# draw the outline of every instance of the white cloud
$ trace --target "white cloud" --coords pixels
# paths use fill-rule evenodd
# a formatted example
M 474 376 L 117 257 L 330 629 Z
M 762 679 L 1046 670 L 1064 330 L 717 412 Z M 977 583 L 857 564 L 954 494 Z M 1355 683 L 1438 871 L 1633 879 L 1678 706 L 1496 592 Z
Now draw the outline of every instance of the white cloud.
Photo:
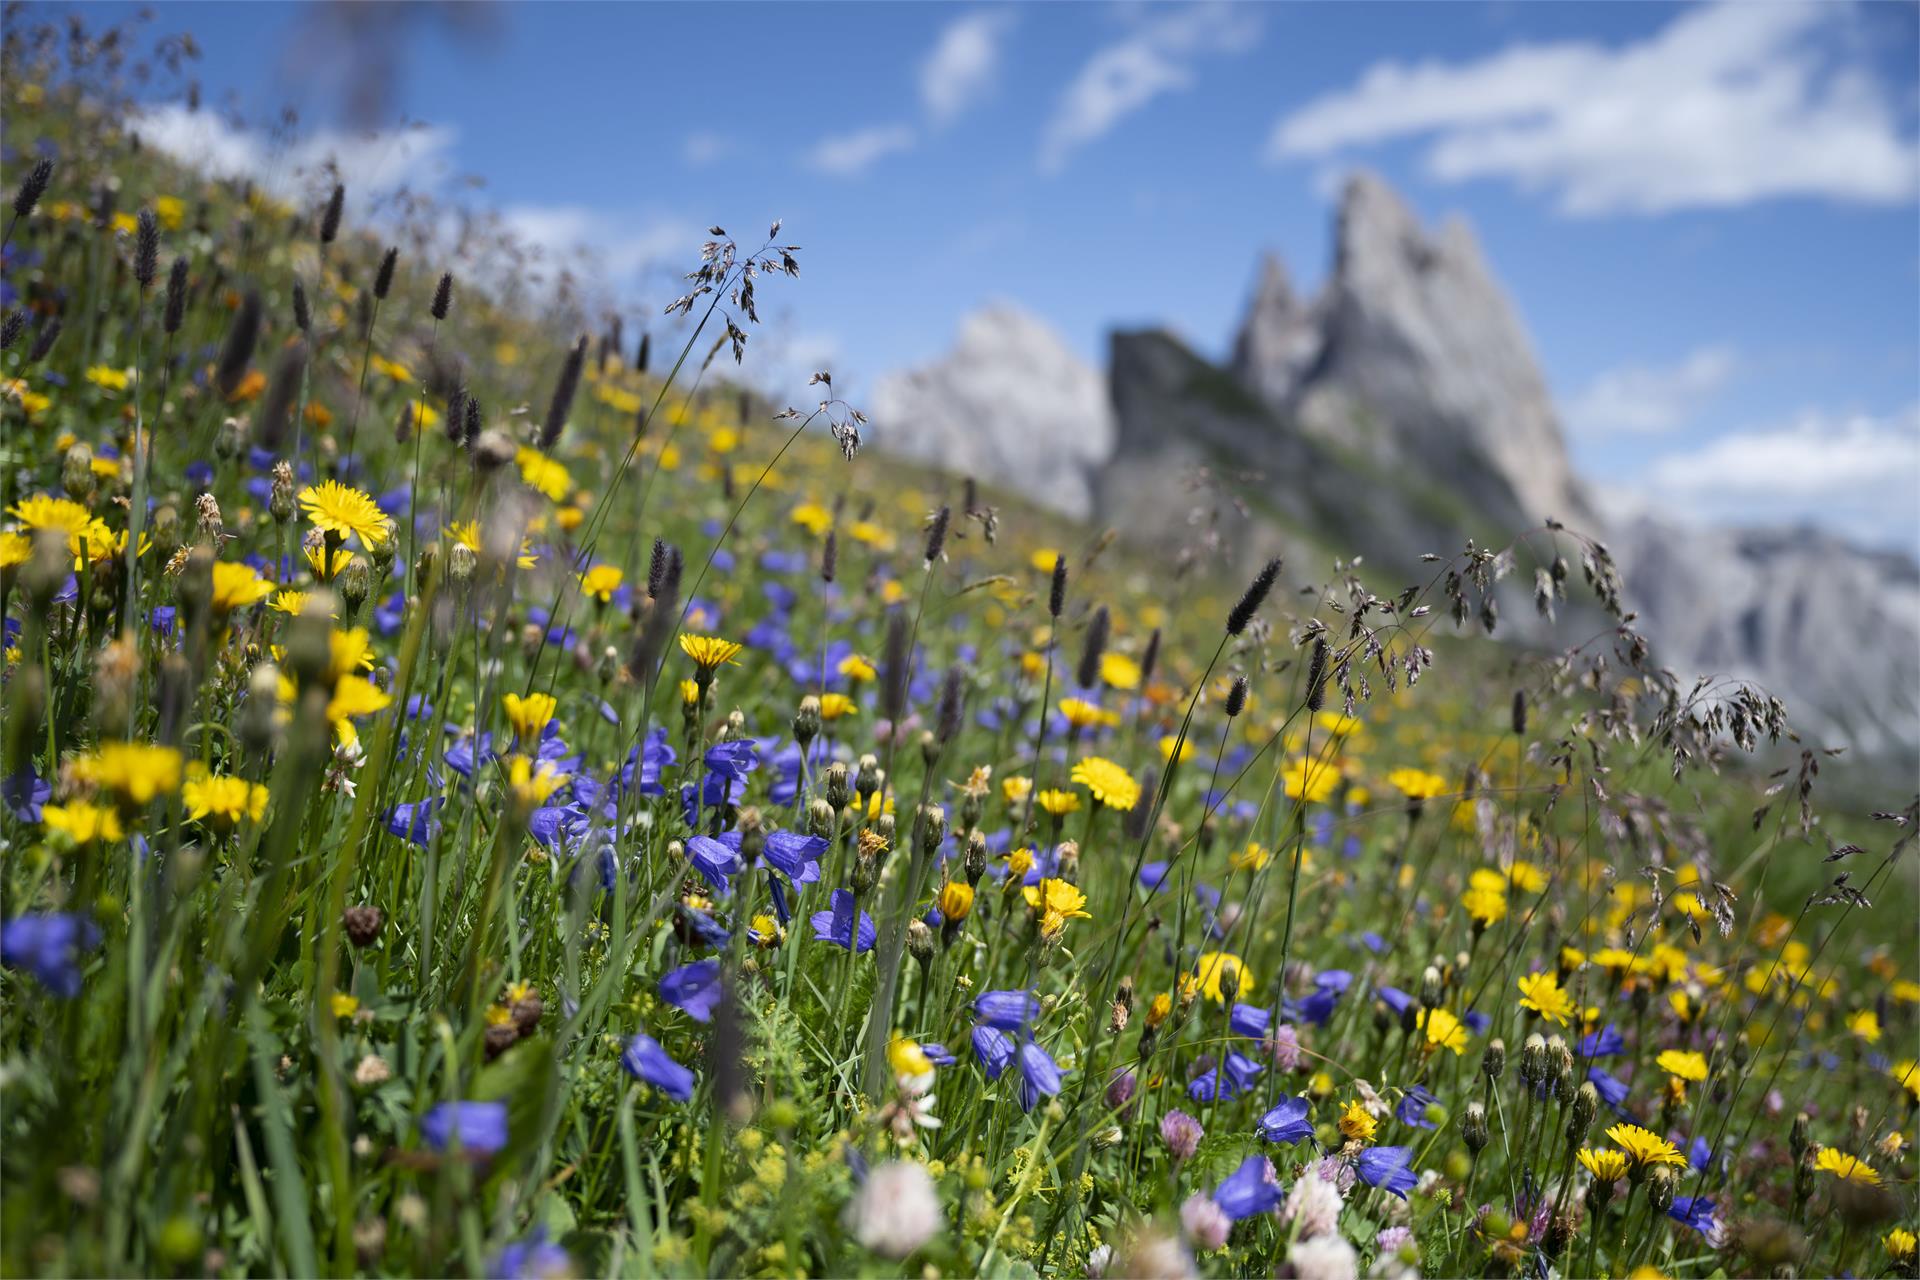
M 825 174 L 846 177 L 859 175 L 886 156 L 910 150 L 918 140 L 915 131 L 910 125 L 896 124 L 871 127 L 824 139 L 809 150 L 803 160 L 807 166 Z
M 1186 90 L 1195 82 L 1195 63 L 1204 55 L 1245 51 L 1258 39 L 1260 20 L 1253 7 L 1223 3 L 1201 3 L 1165 13 L 1144 22 L 1123 39 L 1097 50 L 1063 91 L 1043 134 L 1039 163 L 1046 172 L 1058 172 L 1073 151 L 1106 135 L 1122 120 L 1165 93 Z
M 1789 423 L 1727 433 L 1698 448 L 1655 457 L 1632 486 L 1656 504 L 1671 504 L 1681 516 L 1769 526 L 1813 519 L 1878 543 L 1911 547 L 1920 541 L 1920 403 L 1886 415 L 1808 412 Z
M 1659 366 L 1643 365 L 1627 366 L 1603 372 L 1567 404 L 1567 420 L 1576 433 L 1592 436 L 1616 434 L 1651 434 L 1672 431 L 1688 425 L 1693 416 L 1732 377 L 1738 363 L 1735 351 L 1725 344 L 1698 348 L 1676 364 Z
M 252 179 L 277 196 L 290 198 L 301 194 L 331 161 L 346 187 L 350 209 L 363 210 L 378 196 L 403 186 L 429 191 L 449 177 L 456 132 L 450 128 L 417 126 L 355 134 L 324 130 L 286 143 L 233 124 L 209 111 L 190 112 L 182 104 L 166 104 L 142 111 L 135 126 L 144 142 L 188 165 L 218 177 Z
M 705 236 L 699 225 L 676 218 L 655 216 L 621 217 L 581 206 L 512 206 L 501 211 L 501 221 L 517 238 L 561 255 L 585 252 L 614 277 L 626 277 L 651 265 L 693 266 Z
M 1833 54 L 1856 16 L 1847 6 L 1817 3 L 1742 3 L 1732 0 L 1685 11 L 1648 39 L 1614 49 L 1586 41 L 1518 45 L 1472 62 L 1376 63 L 1351 87 L 1312 101 L 1277 121 L 1267 151 L 1273 161 L 1318 156 L 1399 138 L 1428 137 L 1425 166 L 1440 181 L 1503 177 L 1530 191 L 1549 192 L 1568 214 L 1653 213 L 1688 207 L 1728 207 L 1774 197 L 1807 196 L 1880 204 L 1911 203 L 1920 184 L 1920 155 L 1886 89 L 1862 66 L 1839 63 Z
M 699 131 L 688 136 L 683 145 L 683 156 L 687 164 L 696 167 L 702 167 L 716 163 L 725 158 L 734 150 L 733 140 L 724 135 L 708 131 Z
M 1000 42 L 1013 23 L 1014 13 L 1010 10 L 979 11 L 962 16 L 946 26 L 920 69 L 920 96 L 930 118 L 936 123 L 947 123 L 978 103 L 993 87 L 1000 59 Z

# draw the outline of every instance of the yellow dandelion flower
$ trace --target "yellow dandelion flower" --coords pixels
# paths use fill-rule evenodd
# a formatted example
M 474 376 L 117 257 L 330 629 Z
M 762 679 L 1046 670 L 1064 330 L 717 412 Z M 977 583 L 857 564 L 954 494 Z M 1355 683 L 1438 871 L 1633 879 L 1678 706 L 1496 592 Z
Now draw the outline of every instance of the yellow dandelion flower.
M 583 594 L 597 600 L 603 604 L 608 603 L 624 581 L 624 573 L 619 567 L 605 564 L 596 564 L 579 577 L 580 586 Z
M 526 756 L 516 753 L 508 760 L 508 782 L 517 802 L 529 810 L 541 806 L 569 780 L 569 776 L 560 772 L 551 760 L 531 761 Z
M 1099 667 L 1101 679 L 1110 687 L 1121 690 L 1131 690 L 1137 688 L 1141 681 L 1142 671 L 1139 663 L 1130 656 L 1109 650 L 1101 656 Z
M 1815 1165 L 1816 1169 L 1830 1174 L 1843 1181 L 1860 1184 L 1877 1185 L 1881 1182 L 1880 1174 L 1863 1160 L 1830 1147 L 1822 1147 L 1816 1156 Z
M 363 491 L 328 479 L 317 486 L 308 486 L 299 493 L 298 498 L 311 523 L 323 532 L 334 534 L 340 538 L 355 537 L 367 548 L 375 548 L 383 544 L 391 534 L 391 522 L 370 495 Z
M 1175 733 L 1160 736 L 1157 744 L 1163 760 L 1171 761 L 1177 745 L 1179 753 L 1179 761 L 1183 763 L 1191 759 L 1195 750 L 1191 741 L 1181 739 Z
M 790 515 L 791 522 L 805 529 L 814 536 L 821 536 L 832 526 L 833 518 L 831 511 L 815 502 L 805 502 L 794 508 Z
M 1481 886 L 1472 886 L 1464 893 L 1461 900 L 1462 905 L 1476 925 L 1485 928 L 1497 923 L 1508 914 L 1508 901 L 1505 893 L 1498 889 Z
M 1071 774 L 1072 780 L 1087 787 L 1094 798 L 1107 807 L 1125 812 L 1133 809 L 1140 797 L 1140 785 L 1123 767 L 1102 757 L 1086 757 L 1076 764 Z
M 336 1018 L 346 1018 L 351 1017 L 359 1010 L 359 1002 L 357 998 L 349 993 L 335 992 L 330 998 L 330 1012 Z
M 1181 991 L 1196 991 L 1215 1003 L 1223 1003 L 1245 997 L 1255 985 L 1252 974 L 1238 955 L 1224 952 L 1205 952 L 1198 957 L 1194 971 L 1181 976 Z
M 1035 803 L 1045 812 L 1054 817 L 1063 817 L 1078 811 L 1081 806 L 1081 799 L 1078 792 L 1054 789 L 1043 789 L 1035 796 Z
M 1624 1152 L 1608 1149 L 1582 1148 L 1578 1153 L 1578 1160 L 1598 1182 L 1614 1183 L 1626 1176 L 1629 1170 L 1629 1158 Z
M 1708 1073 L 1708 1065 L 1704 1056 L 1696 1051 L 1670 1050 L 1659 1053 L 1656 1061 L 1658 1066 L 1676 1079 L 1691 1082 L 1705 1081 Z
M 1884 1246 L 1890 1258 L 1896 1263 L 1904 1266 L 1910 1264 L 1920 1247 L 1920 1237 L 1916 1237 L 1915 1233 L 1901 1228 L 1893 1228 L 1883 1239 Z
M 1287 797 L 1312 803 L 1324 801 L 1340 783 L 1340 773 L 1332 764 L 1315 758 L 1296 757 L 1288 761 L 1282 773 Z
M 1341 1134 L 1351 1141 L 1370 1142 L 1377 1131 L 1377 1122 L 1358 1100 L 1349 1100 L 1345 1104 L 1337 1123 Z
M 183 788 L 182 795 L 187 807 L 189 818 L 197 821 L 211 818 L 219 825 L 230 828 L 238 824 L 243 818 L 258 821 L 264 814 L 268 800 L 268 790 L 264 785 L 229 775 L 210 775 L 187 780 Z
M 76 845 L 85 846 L 98 841 L 118 841 L 123 834 L 117 810 L 83 801 L 76 801 L 67 805 L 46 804 L 42 810 L 42 821 L 48 830 L 64 834 Z
M 133 742 L 109 742 L 101 744 L 94 752 L 76 758 L 72 764 L 74 776 L 82 782 L 118 794 L 124 800 L 137 806 L 146 805 L 159 795 L 179 790 L 184 769 L 182 754 L 173 748 Z
M 693 661 L 700 672 L 709 675 L 721 665 L 731 663 L 743 648 L 741 644 L 716 637 L 684 634 L 679 635 L 678 644 L 683 653 Z
M 1520 1006 L 1534 1011 L 1547 1020 L 1557 1025 L 1566 1025 L 1576 1006 L 1571 996 L 1559 986 L 1557 976 L 1549 971 L 1524 975 L 1516 981 L 1521 993 Z
M 530 743 L 538 741 L 553 718 L 557 708 L 557 700 L 550 694 L 537 691 L 524 696 L 510 693 L 502 697 L 503 708 L 519 740 Z
M 1686 1168 L 1687 1161 L 1672 1142 L 1645 1128 L 1627 1123 L 1617 1123 L 1606 1131 L 1607 1138 L 1616 1144 L 1636 1166 L 1643 1167 L 1662 1164 Z
M 871 661 L 859 654 L 851 654 L 841 660 L 836 669 L 839 674 L 856 683 L 865 683 L 873 681 L 877 676 L 877 670 Z
M 1266 866 L 1271 860 L 1272 855 L 1269 849 L 1255 841 L 1249 841 L 1246 846 L 1229 854 L 1229 866 L 1236 871 L 1256 871 Z
M 1039 916 L 1042 935 L 1050 938 L 1059 936 L 1069 919 L 1091 919 L 1091 914 L 1084 910 L 1087 900 L 1085 894 L 1068 881 L 1055 878 L 1045 878 L 1036 886 L 1025 886 L 1023 896 L 1029 908 Z
M 972 887 L 963 880 L 953 880 L 943 886 L 937 898 L 937 905 L 944 920 L 959 922 L 965 920 L 971 912 L 975 895 Z
M 1881 1039 L 1882 1030 L 1876 1010 L 1868 1007 L 1847 1015 L 1845 1021 L 1850 1032 L 1869 1044 L 1876 1043 Z
M 1456 1056 L 1464 1054 L 1468 1039 L 1468 1031 L 1462 1022 L 1447 1010 L 1439 1008 L 1421 1009 L 1416 1018 L 1416 1028 L 1425 1032 L 1427 1051 L 1442 1048 L 1450 1049 Z
M 516 452 L 516 462 L 523 481 L 527 486 L 557 503 L 564 500 L 573 489 L 570 474 L 565 466 L 541 451 L 522 445 Z
M 851 697 L 837 692 L 828 692 L 820 696 L 820 706 L 822 719 L 830 722 L 857 711 L 857 705 Z
M 1420 769 L 1403 767 L 1392 770 L 1387 777 L 1387 782 L 1410 800 L 1425 801 L 1445 794 L 1450 789 L 1447 781 L 1438 775 Z

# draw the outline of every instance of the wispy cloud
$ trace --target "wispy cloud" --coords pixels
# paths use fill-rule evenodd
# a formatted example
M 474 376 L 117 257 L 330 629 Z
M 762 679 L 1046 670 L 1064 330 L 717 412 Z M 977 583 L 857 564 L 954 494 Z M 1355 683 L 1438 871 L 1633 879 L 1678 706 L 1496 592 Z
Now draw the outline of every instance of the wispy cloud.
M 1399 138 L 1430 137 L 1425 166 L 1440 181 L 1504 178 L 1527 190 L 1549 193 L 1568 214 L 1651 213 L 1690 207 L 1726 207 L 1789 195 L 1883 204 L 1911 203 L 1920 184 L 1920 153 L 1889 93 L 1862 62 L 1840 60 L 1847 25 L 1857 20 L 1849 6 L 1817 3 L 1742 3 L 1731 1 L 1685 11 L 1652 37 L 1614 49 L 1586 40 L 1522 45 L 1470 62 L 1377 63 L 1350 88 L 1318 98 L 1278 120 L 1267 148 L 1271 160 L 1315 157 Z
M 587 254 L 616 281 L 655 265 L 693 264 L 705 237 L 701 225 L 669 215 L 651 214 L 620 216 L 578 205 L 537 206 L 521 205 L 502 210 L 500 217 L 505 227 L 520 239 L 560 255 Z
M 1123 39 L 1098 49 L 1063 91 L 1043 133 L 1039 158 L 1042 171 L 1059 172 L 1073 151 L 1105 136 L 1122 120 L 1166 93 L 1186 90 L 1194 84 L 1196 64 L 1206 55 L 1246 51 L 1259 38 L 1260 17 L 1252 7 L 1208 2 L 1165 12 L 1142 23 Z
M 734 141 L 725 135 L 709 131 L 698 131 L 688 136 L 683 143 L 683 157 L 689 166 L 702 167 L 716 163 L 725 158 L 734 151 Z
M 922 102 L 930 119 L 937 124 L 946 124 L 980 102 L 993 89 L 999 65 L 1002 39 L 1013 25 L 1014 12 L 1006 9 L 969 13 L 948 24 L 920 68 L 919 88 Z
M 858 176 L 886 156 L 911 150 L 917 140 L 916 132 L 911 125 L 894 124 L 870 127 L 823 139 L 807 152 L 803 162 L 809 167 L 824 174 L 843 177 Z
M 310 187 L 330 164 L 346 187 L 351 208 L 360 209 L 401 185 L 430 190 L 450 176 L 457 131 L 443 127 L 416 126 L 357 133 L 322 130 L 287 143 L 231 122 L 210 111 L 190 111 L 182 104 L 164 104 L 141 111 L 134 126 L 145 143 L 188 165 L 216 176 L 250 178 L 275 195 L 289 198 Z
M 1787 423 L 1731 432 L 1697 448 L 1656 457 L 1632 486 L 1651 500 L 1670 504 L 1694 518 L 1756 524 L 1780 524 L 1806 520 L 1821 522 L 1877 543 L 1912 548 L 1920 544 L 1920 516 L 1913 497 L 1920 492 L 1920 403 L 1887 415 L 1809 411 Z
M 1574 432 L 1589 436 L 1662 433 L 1682 428 L 1727 383 L 1737 369 L 1738 359 L 1733 347 L 1723 344 L 1697 348 L 1677 363 L 1665 365 L 1632 365 L 1605 371 L 1568 402 L 1566 416 Z

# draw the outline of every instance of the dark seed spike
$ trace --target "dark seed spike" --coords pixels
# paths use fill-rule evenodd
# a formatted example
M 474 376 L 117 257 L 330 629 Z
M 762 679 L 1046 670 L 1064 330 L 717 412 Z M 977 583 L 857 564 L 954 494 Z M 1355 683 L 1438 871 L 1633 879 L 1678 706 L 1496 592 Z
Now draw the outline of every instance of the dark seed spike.
M 1281 565 L 1279 557 L 1268 561 L 1255 577 L 1229 615 L 1227 623 L 1227 634 L 1236 636 L 1242 633 L 1260 607 L 1276 581 Z
M 27 365 L 40 362 L 50 351 L 56 342 L 62 331 L 62 320 L 57 316 L 50 319 L 41 327 L 33 345 L 30 349 L 26 361 Z
M 1052 573 L 1049 595 L 1048 610 L 1051 618 L 1058 619 L 1063 611 L 1067 582 L 1067 565 L 1064 555 L 1057 555 Z
M 1236 718 L 1244 711 L 1248 694 L 1248 680 L 1243 674 L 1235 677 L 1225 702 L 1225 713 L 1230 718 Z
M 397 247 L 389 247 L 384 253 L 376 273 L 373 289 L 373 295 L 376 300 L 385 300 L 390 293 L 394 278 L 397 261 Z
M 821 560 L 820 575 L 823 582 L 833 583 L 837 572 L 837 531 L 829 529 L 823 547 Z
M 1095 612 L 1090 620 L 1085 633 L 1083 650 L 1076 674 L 1077 683 L 1081 689 L 1091 689 L 1099 682 L 1101 661 L 1106 649 L 1110 632 L 1110 616 L 1108 608 L 1102 604 Z
M 667 598 L 677 600 L 684 568 L 683 556 L 677 545 L 670 545 L 662 590 Z
M 230 396 L 237 390 L 247 371 L 259 337 L 262 317 L 260 296 L 257 291 L 249 288 L 236 309 L 216 366 L 216 384 L 223 395 Z
M 940 559 L 943 552 L 951 517 L 951 508 L 944 504 L 935 515 L 929 528 L 923 560 L 930 565 Z
M 332 244 L 337 238 L 344 209 L 345 185 L 335 184 L 322 214 L 319 226 L 319 240 L 322 245 Z
M 303 333 L 311 333 L 311 315 L 306 292 L 303 285 L 299 280 L 294 280 L 292 287 L 292 307 L 296 327 Z
M 171 335 L 178 332 L 183 324 L 189 271 L 189 264 L 185 255 L 175 258 L 171 266 L 166 291 L 163 326 L 165 333 Z
M 907 698 L 909 647 L 908 621 L 903 612 L 895 609 L 889 617 L 882 663 L 882 713 L 896 727 L 903 717 Z
M 944 679 L 939 704 L 936 735 L 937 741 L 944 745 L 953 739 L 960 731 L 964 700 L 964 668 L 957 664 L 948 670 Z
M 566 425 L 578 387 L 588 349 L 588 339 L 583 335 L 569 351 L 555 388 L 539 438 L 539 446 L 542 451 L 550 451 L 558 441 Z
M 143 294 L 151 288 L 156 278 L 160 235 L 160 228 L 157 216 L 151 209 L 142 209 L 138 215 L 134 272 L 136 283 Z
M 1317 637 L 1314 643 L 1307 678 L 1306 708 L 1316 713 L 1323 708 L 1324 703 L 1328 656 L 1328 646 L 1324 637 Z
M 650 356 L 650 333 L 642 332 L 635 355 L 635 371 L 640 374 L 647 374 Z
M 1523 736 L 1527 733 L 1528 711 L 1528 701 L 1525 689 L 1516 689 L 1513 696 L 1511 715 L 1512 730 L 1516 736 Z
M 38 161 L 16 191 L 13 201 L 13 211 L 16 219 L 23 219 L 29 216 L 49 187 L 54 168 L 54 161 L 44 158 Z
M 473 450 L 481 431 L 484 417 L 481 405 L 477 399 L 469 395 L 465 403 L 464 412 L 465 419 L 463 443 L 469 451 Z
M 974 477 L 970 475 L 965 478 L 963 486 L 963 499 L 962 508 L 963 514 L 972 515 L 979 510 L 977 484 Z
M 17 309 L 6 313 L 4 321 L 0 321 L 0 350 L 11 349 L 25 329 L 25 314 Z
M 435 291 L 431 307 L 432 318 L 436 321 L 444 321 L 447 317 L 450 308 L 453 286 L 453 275 L 448 271 L 441 276 Z
M 465 408 L 467 393 L 465 385 L 457 386 L 449 395 L 444 420 L 444 426 L 449 442 L 457 447 L 463 443 L 465 431 Z
M 668 559 L 668 545 L 663 538 L 656 537 L 653 543 L 648 573 L 647 590 L 650 598 L 658 599 L 664 583 Z
M 1161 644 L 1161 630 L 1156 627 L 1150 635 L 1141 660 L 1141 670 L 1140 682 L 1143 687 L 1151 680 L 1157 666 Z

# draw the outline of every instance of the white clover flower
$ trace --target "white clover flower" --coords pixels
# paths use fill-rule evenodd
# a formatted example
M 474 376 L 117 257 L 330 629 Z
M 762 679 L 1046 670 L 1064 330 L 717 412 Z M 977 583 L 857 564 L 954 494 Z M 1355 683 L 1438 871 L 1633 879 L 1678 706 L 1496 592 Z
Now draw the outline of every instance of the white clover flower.
M 892 1161 L 873 1168 L 863 1185 L 846 1207 L 846 1222 L 853 1235 L 865 1247 L 895 1261 L 906 1258 L 930 1240 L 943 1224 L 943 1213 L 934 1184 L 923 1165 L 909 1161 Z

